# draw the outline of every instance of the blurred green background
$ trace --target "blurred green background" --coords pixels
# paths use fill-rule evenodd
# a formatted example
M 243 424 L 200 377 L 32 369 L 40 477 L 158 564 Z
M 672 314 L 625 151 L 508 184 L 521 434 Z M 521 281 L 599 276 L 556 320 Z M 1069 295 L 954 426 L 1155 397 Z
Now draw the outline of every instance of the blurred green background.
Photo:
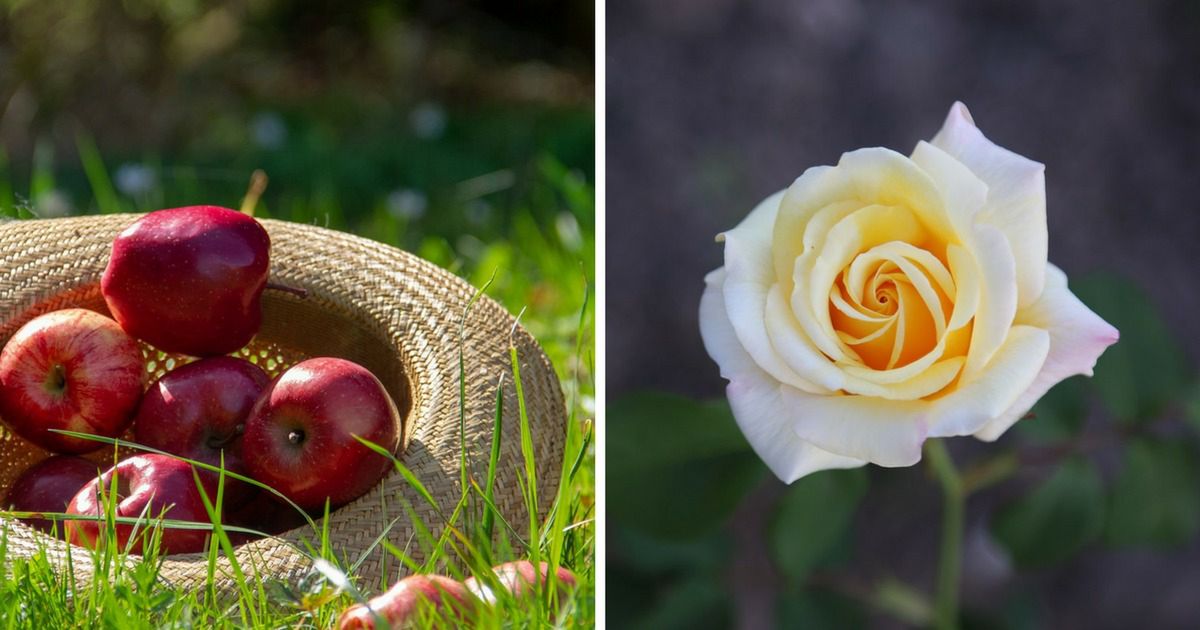
M 585 2 L 459 0 L 447 2 L 232 0 L 202 3 L 197 0 L 2 0 L 0 10 L 0 215 L 49 217 L 100 212 L 141 211 L 192 204 L 239 205 L 255 168 L 266 172 L 270 182 L 257 212 L 261 216 L 318 224 L 363 235 L 418 253 L 481 286 L 496 274 L 488 292 L 514 313 L 529 308 L 523 321 L 546 346 L 564 378 L 587 366 L 573 365 L 574 333 L 594 267 L 593 6 Z

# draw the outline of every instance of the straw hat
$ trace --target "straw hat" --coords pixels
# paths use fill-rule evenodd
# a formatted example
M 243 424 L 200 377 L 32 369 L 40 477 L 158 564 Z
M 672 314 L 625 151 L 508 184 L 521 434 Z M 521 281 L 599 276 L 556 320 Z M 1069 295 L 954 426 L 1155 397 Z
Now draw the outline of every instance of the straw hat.
M 263 295 L 264 322 L 260 333 L 242 355 L 253 359 L 272 376 L 302 358 L 336 355 L 362 364 L 380 377 L 407 420 L 401 459 L 433 495 L 443 514 L 450 514 L 460 497 L 460 323 L 475 289 L 449 272 L 403 251 L 353 235 L 302 224 L 262 220 L 272 239 L 272 281 L 307 289 L 305 300 L 274 290 Z M 566 423 L 563 395 L 553 368 L 535 340 L 496 302 L 484 296 L 467 311 L 461 353 L 466 372 L 465 429 L 468 463 L 478 479 L 486 470 L 491 446 L 497 383 L 504 372 L 503 425 L 495 501 L 502 515 L 513 524 L 529 522 L 515 473 L 522 466 L 518 408 L 509 359 L 510 342 L 518 349 L 522 384 L 536 452 L 541 517 L 545 514 L 559 480 Z M 0 346 L 31 318 L 53 310 L 78 306 L 108 313 L 98 287 L 114 236 L 137 218 L 134 214 L 0 223 Z M 444 526 L 436 512 L 394 471 L 365 495 L 332 513 L 328 522 L 333 551 L 355 561 L 395 518 L 402 517 L 386 536 L 390 543 L 422 560 L 405 507 L 406 501 L 437 537 Z M 292 581 L 309 571 L 310 561 L 291 546 L 314 533 L 306 527 L 235 548 L 238 561 L 246 572 Z M 30 556 L 42 545 L 52 562 L 64 562 L 71 553 L 76 577 L 81 586 L 91 579 L 88 553 L 10 519 L 8 526 L 8 554 Z M 0 437 L 0 493 L 6 492 L 19 473 L 49 454 L 5 430 Z M 207 581 L 207 559 L 200 554 L 167 556 L 161 575 L 177 587 L 196 588 Z M 407 572 L 387 551 L 377 547 L 357 570 L 365 589 L 373 589 Z M 146 348 L 147 370 L 157 376 L 184 359 Z M 217 590 L 228 593 L 236 588 L 227 558 L 218 562 Z M 102 448 L 95 459 L 111 458 L 111 452 Z

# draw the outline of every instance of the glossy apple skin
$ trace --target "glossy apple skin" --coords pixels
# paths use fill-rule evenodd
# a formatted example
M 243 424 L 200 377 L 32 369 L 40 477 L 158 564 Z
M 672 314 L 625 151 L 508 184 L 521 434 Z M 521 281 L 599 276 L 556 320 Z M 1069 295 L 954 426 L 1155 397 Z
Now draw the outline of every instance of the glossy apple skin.
M 11 486 L 4 500 L 4 505 L 7 509 L 26 512 L 66 512 L 69 503 L 82 487 L 100 475 L 99 464 L 76 456 L 55 455 L 42 461 L 25 470 Z M 23 520 L 26 524 L 48 533 L 52 531 L 54 522 L 48 519 L 32 518 Z M 64 526 L 60 523 L 57 529 L 59 536 L 63 535 Z
M 95 312 L 82 309 L 66 309 L 45 314 L 30 321 L 15 334 L 0 353 L 0 416 L 16 434 L 45 449 L 57 453 L 77 454 L 99 449 L 104 443 L 49 432 L 50 428 L 117 438 L 129 426 L 143 391 L 145 376 L 143 355 L 137 343 L 112 320 Z
M 423 609 L 432 607 L 447 625 L 434 627 L 466 627 L 480 603 L 462 583 L 447 577 L 438 575 L 413 575 L 398 581 L 390 590 L 368 601 L 370 609 L 360 603 L 352 606 L 340 615 L 336 628 L 340 630 L 372 630 L 376 628 L 376 619 L 372 611 L 383 617 L 392 628 L 410 627 L 422 618 L 421 613 Z
M 245 346 L 259 330 L 262 318 L 260 299 L 268 277 L 270 240 L 264 228 L 251 217 L 234 210 L 213 206 L 193 206 L 155 211 L 144 216 L 116 237 L 101 285 L 103 295 L 116 320 L 130 334 L 162 350 L 194 356 L 214 356 L 228 354 Z
M 545 562 L 540 562 L 540 570 L 535 570 L 533 564 L 525 559 L 495 566 L 492 570 L 496 577 L 499 585 L 517 598 L 534 594 L 548 582 L 549 565 Z M 464 585 L 483 602 L 494 605 L 497 599 L 492 585 L 473 576 L 464 581 Z M 576 585 L 576 577 L 568 570 L 558 566 L 556 573 L 560 604 Z
M 332 506 L 339 506 L 363 494 L 376 484 L 392 466 L 391 461 L 356 441 L 355 435 L 395 452 L 402 436 L 401 421 L 397 408 L 378 379 L 366 369 L 352 362 L 336 358 L 316 358 L 304 361 L 286 370 L 268 386 L 247 419 L 243 443 L 247 467 L 252 477 L 278 490 L 306 510 L 322 510 L 327 497 Z
M 195 482 L 191 465 L 169 456 L 154 454 L 145 454 L 127 458 L 86 485 L 75 495 L 67 509 L 68 513 L 94 516 L 103 515 L 99 484 L 103 484 L 105 495 L 110 491 L 113 475 L 117 474 L 119 502 L 116 507 L 116 516 L 136 518 L 145 510 L 148 519 L 162 517 L 167 519 L 208 523 L 209 519 Z M 160 553 L 167 554 L 199 552 L 205 549 L 209 531 L 163 527 Z M 98 521 L 73 520 L 67 522 L 65 529 L 69 543 L 91 548 L 104 544 L 100 534 L 105 523 Z M 116 523 L 117 543 L 121 549 L 125 549 L 135 526 L 131 523 Z M 208 480 L 201 477 L 210 500 L 215 501 L 216 489 Z M 144 522 L 138 529 L 139 539 L 148 530 Z M 140 544 L 136 540 L 131 551 L 141 552 Z
M 134 438 L 137 443 L 216 466 L 220 465 L 223 450 L 225 470 L 245 475 L 246 471 L 243 461 L 242 435 L 246 418 L 270 379 L 259 367 L 242 359 L 231 357 L 215 357 L 197 361 L 180 367 L 166 374 L 151 386 L 143 397 L 134 421 Z M 232 504 L 240 504 L 251 495 L 252 486 L 227 478 L 226 494 Z

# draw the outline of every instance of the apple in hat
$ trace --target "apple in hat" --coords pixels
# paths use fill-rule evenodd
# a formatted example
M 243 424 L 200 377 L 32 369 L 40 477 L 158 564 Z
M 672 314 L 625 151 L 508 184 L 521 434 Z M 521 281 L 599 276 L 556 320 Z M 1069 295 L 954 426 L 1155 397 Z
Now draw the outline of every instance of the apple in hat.
M 14 481 L 4 500 L 4 507 L 13 511 L 62 513 L 66 511 L 68 505 L 81 488 L 99 476 L 98 464 L 79 457 L 63 455 L 56 455 L 43 460 L 27 469 Z M 53 520 L 31 517 L 23 520 L 26 524 L 48 533 L 52 530 Z M 59 524 L 58 533 L 63 534 L 63 525 Z
M 223 451 L 225 470 L 246 475 L 243 462 L 242 437 L 246 417 L 270 379 L 259 367 L 243 359 L 231 357 L 213 357 L 187 364 L 166 374 L 151 386 L 143 397 L 134 421 L 134 439 L 137 443 L 215 466 L 220 465 Z M 227 479 L 226 491 L 231 505 L 240 503 L 252 494 L 249 484 Z
M 117 236 L 101 284 L 103 296 L 117 321 L 128 333 L 164 351 L 195 356 L 225 355 L 245 346 L 259 330 L 262 318 L 260 299 L 268 278 L 270 239 L 265 229 L 253 218 L 238 211 L 215 206 L 192 206 L 155 211 L 142 217 Z
M 112 320 L 98 313 L 83 309 L 66 309 L 45 314 L 32 320 L 19 329 L 0 353 L 0 416 L 16 434 L 47 450 L 59 453 L 77 454 L 101 448 L 103 443 L 51 432 L 54 428 L 115 438 L 128 427 L 143 391 L 145 372 L 143 356 L 137 343 Z
M 206 523 L 210 522 L 190 464 L 167 455 L 145 454 L 126 458 L 83 487 L 70 502 L 66 513 L 101 517 L 105 512 L 101 491 L 109 501 L 116 501 L 115 516 L 136 518 L 145 514 L 147 519 L 165 519 Z M 203 551 L 211 532 L 206 530 L 163 527 L 160 550 L 164 554 L 189 553 Z M 95 549 L 104 543 L 101 533 L 106 523 L 96 520 L 71 520 L 66 523 L 67 540 L 73 544 Z M 134 534 L 134 524 L 118 522 L 115 527 L 118 547 L 124 550 Z M 210 501 L 216 501 L 216 488 L 210 477 L 199 476 Z M 149 528 L 150 522 L 138 525 L 139 539 Z M 116 497 L 107 496 L 116 476 Z M 133 551 L 140 552 L 140 544 L 134 540 Z
M 248 417 L 243 438 L 243 453 L 254 454 L 245 461 L 251 476 L 281 492 L 307 511 L 322 509 L 327 499 L 335 507 L 366 493 L 392 466 L 390 460 L 361 444 L 356 436 L 394 452 L 401 442 L 402 422 L 396 407 L 381 382 L 364 367 L 343 359 L 326 357 L 306 360 L 286 370 L 267 387 Z

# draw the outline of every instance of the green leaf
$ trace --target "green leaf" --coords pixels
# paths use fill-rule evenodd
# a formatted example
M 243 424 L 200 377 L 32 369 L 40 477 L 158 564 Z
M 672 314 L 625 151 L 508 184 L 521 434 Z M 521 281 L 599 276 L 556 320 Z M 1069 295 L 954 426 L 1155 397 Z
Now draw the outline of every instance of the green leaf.
M 607 414 L 607 442 L 608 482 L 620 491 L 608 495 L 608 510 L 615 523 L 661 538 L 695 538 L 710 532 L 723 523 L 746 493 L 762 479 L 765 469 L 738 429 L 726 402 L 701 403 L 672 394 L 647 392 L 624 396 L 610 403 Z
M 837 593 L 827 591 L 808 590 L 797 593 L 781 593 L 778 605 L 778 616 L 776 628 L 802 628 L 808 630 L 837 630 L 867 627 L 866 608 L 860 603 Z
M 1200 382 L 1192 385 L 1185 397 L 1184 406 L 1185 414 L 1185 418 L 1191 425 L 1195 429 L 1200 430 Z
M 1093 383 L 1105 404 L 1120 421 L 1130 423 L 1155 418 L 1168 403 L 1175 399 L 1191 380 L 1186 358 L 1149 298 L 1137 284 L 1121 277 L 1092 275 L 1072 284 L 1072 288 L 1078 297 L 1098 314 L 1120 331 L 1121 340 L 1106 350 L 1097 363 Z
M 652 607 L 630 626 L 636 630 L 684 630 L 731 627 L 732 606 L 728 589 L 707 576 L 696 576 L 673 584 L 664 589 L 655 600 Z
M 1148 545 L 1158 547 L 1179 546 L 1191 540 L 1200 527 L 1200 476 L 1196 450 L 1191 443 L 1180 440 L 1142 438 L 1132 442 L 1125 453 L 1124 464 L 1113 486 L 1109 506 L 1109 515 L 1106 540 L 1111 545 Z
M 1103 531 L 1105 511 L 1102 482 L 1095 466 L 1085 459 L 1075 457 L 1065 461 L 1055 473 L 1029 494 L 1005 506 L 995 515 L 992 525 L 992 532 L 998 542 L 1008 550 L 1016 564 L 1022 567 L 1048 566 L 1066 559 L 1099 537 Z
M 733 546 L 729 536 L 724 532 L 716 532 L 708 536 L 693 540 L 660 540 L 623 527 L 611 527 L 609 536 L 615 550 L 629 566 L 647 574 L 663 574 L 675 572 L 694 573 L 705 571 L 717 572 L 723 569 Z
M 848 535 L 855 511 L 868 486 L 866 470 L 861 469 L 823 471 L 805 477 L 794 483 L 783 496 L 771 527 L 771 542 L 776 560 L 782 570 L 791 577 L 798 580 L 835 553 L 843 539 Z
M 1087 411 L 1087 383 L 1085 377 L 1077 376 L 1061 382 L 1044 395 L 1032 409 L 1032 417 L 1021 420 L 1015 425 L 1020 434 L 1032 442 L 1041 443 L 1058 442 L 1076 436 L 1082 427 Z

